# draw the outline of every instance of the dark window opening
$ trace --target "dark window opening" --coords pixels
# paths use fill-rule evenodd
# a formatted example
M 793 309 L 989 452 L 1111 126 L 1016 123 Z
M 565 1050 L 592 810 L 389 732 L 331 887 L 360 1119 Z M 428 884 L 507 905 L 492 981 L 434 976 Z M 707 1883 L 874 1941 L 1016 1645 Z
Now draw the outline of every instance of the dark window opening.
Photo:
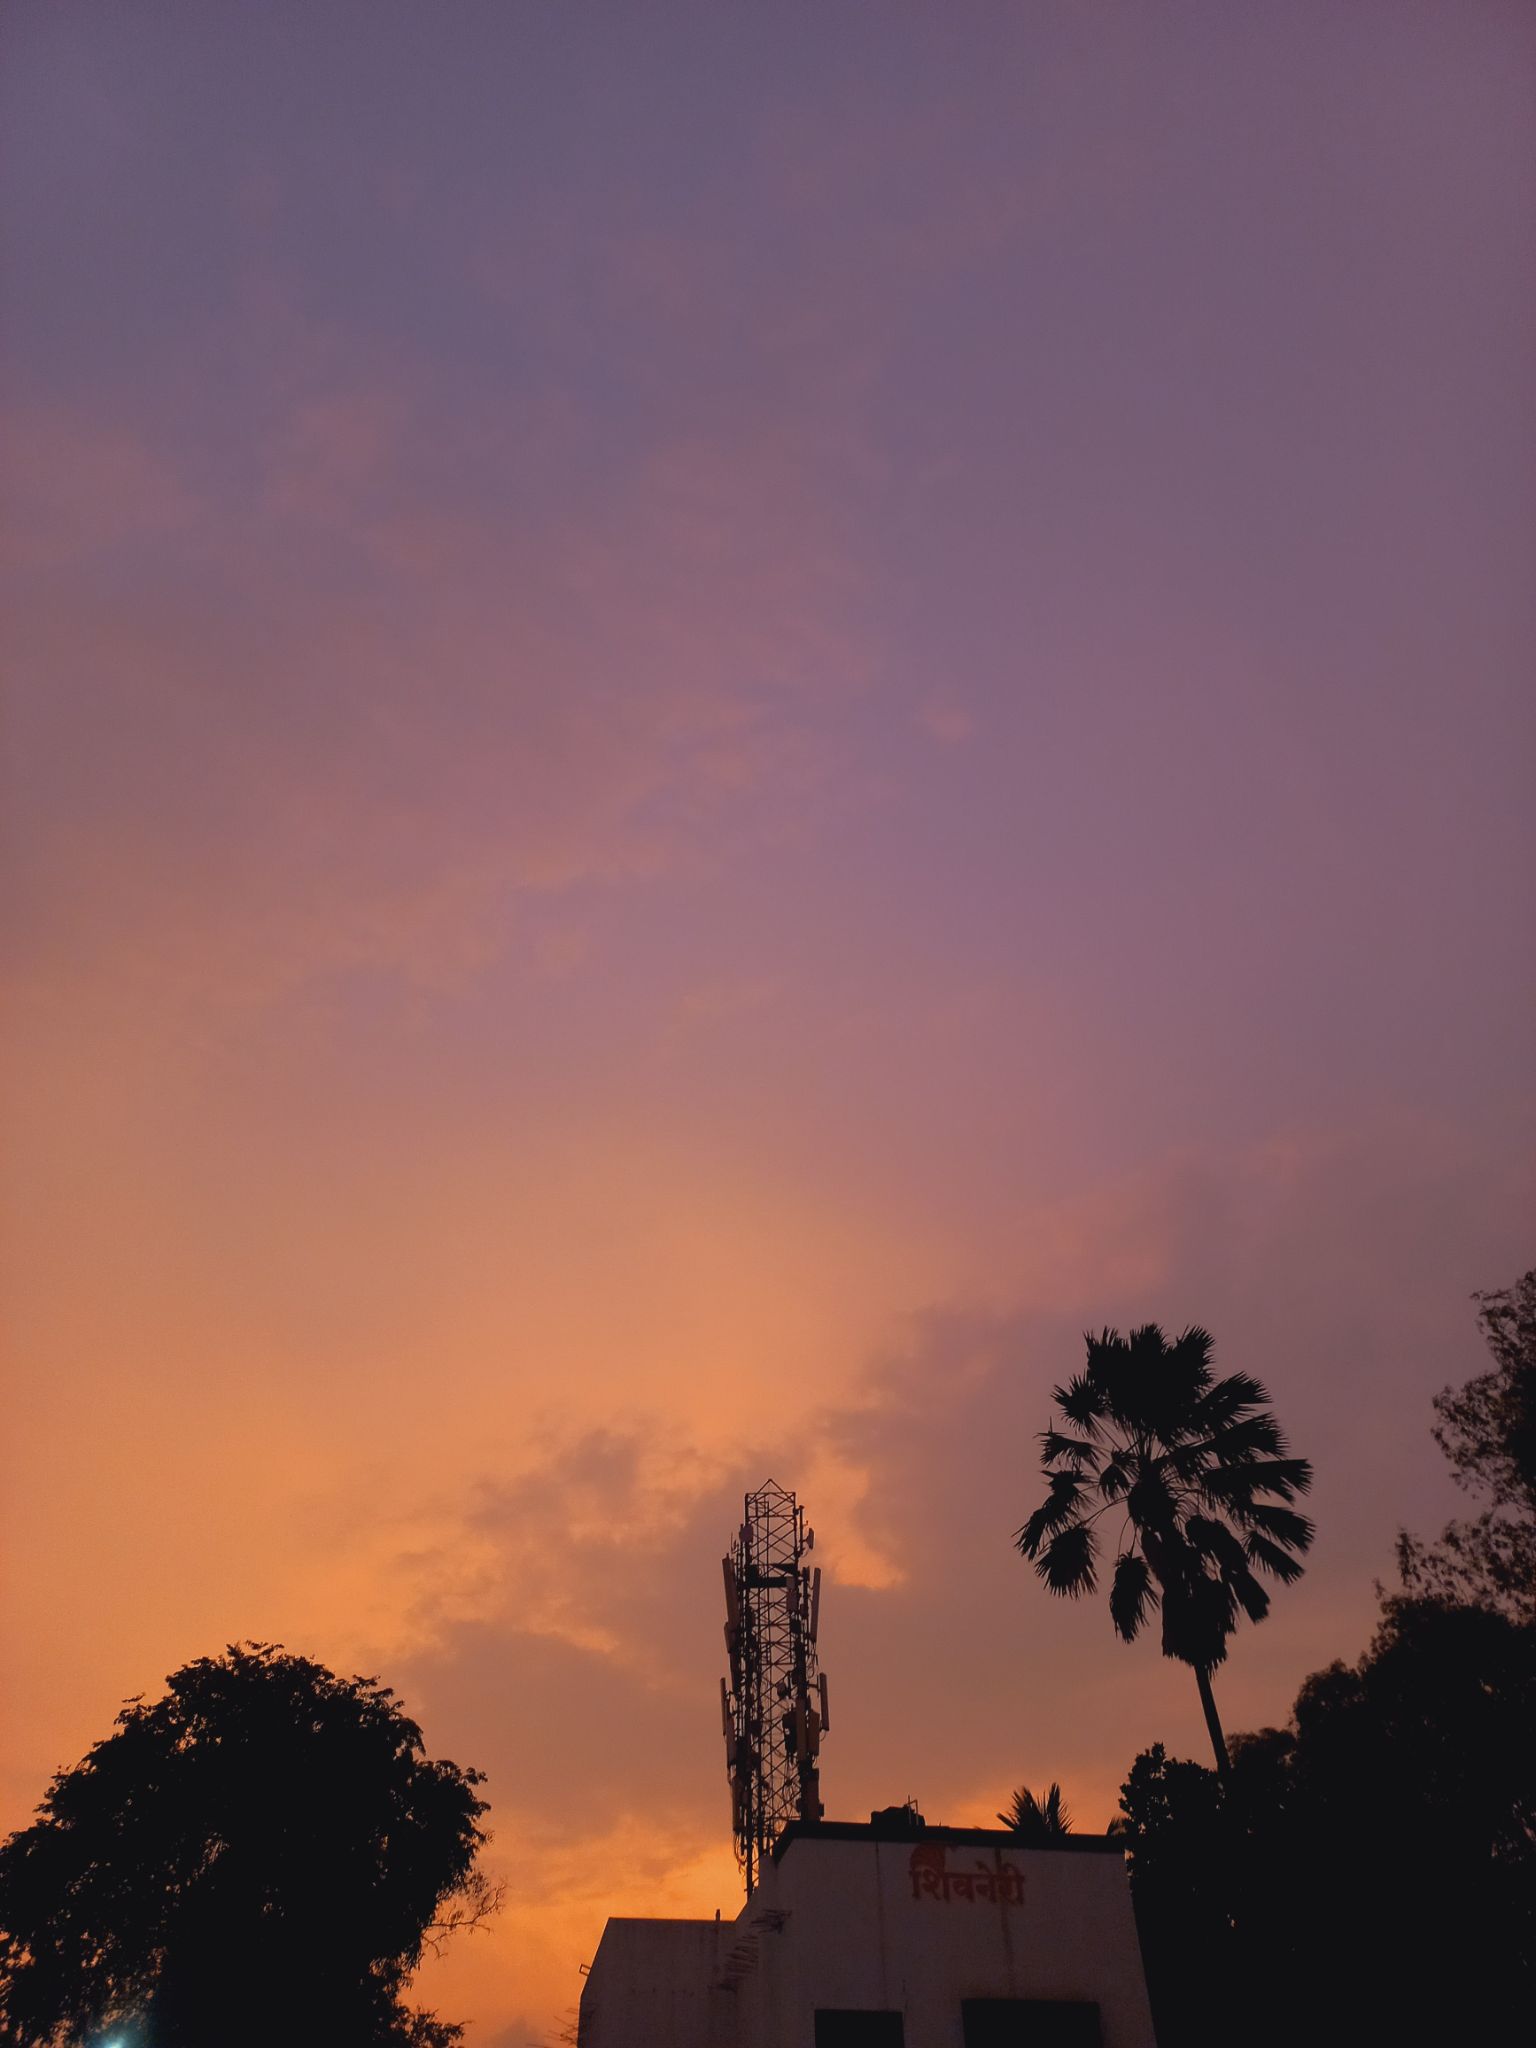
M 903 2018 L 901 2012 L 880 2010 L 820 2009 L 815 2013 L 815 2048 L 904 2048 Z
M 1029 2000 L 977 1999 L 962 2001 L 964 2048 L 1101 2048 L 1102 2039 L 1098 2004 L 1089 2002 Z

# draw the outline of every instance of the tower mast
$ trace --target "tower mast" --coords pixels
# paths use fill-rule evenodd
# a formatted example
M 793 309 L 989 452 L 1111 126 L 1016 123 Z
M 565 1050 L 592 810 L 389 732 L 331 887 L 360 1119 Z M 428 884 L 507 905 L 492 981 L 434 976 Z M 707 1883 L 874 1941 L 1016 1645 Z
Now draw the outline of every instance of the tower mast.
M 736 1848 L 749 1896 L 760 1879 L 763 1863 L 784 1824 L 793 1819 L 821 1819 L 818 1757 L 827 1722 L 826 1680 L 818 1671 L 817 1646 L 821 1571 L 803 1563 L 815 1540 L 794 1494 L 770 1481 L 745 1497 L 743 1524 L 723 1563 L 729 1680 L 721 1679 L 722 1711 Z

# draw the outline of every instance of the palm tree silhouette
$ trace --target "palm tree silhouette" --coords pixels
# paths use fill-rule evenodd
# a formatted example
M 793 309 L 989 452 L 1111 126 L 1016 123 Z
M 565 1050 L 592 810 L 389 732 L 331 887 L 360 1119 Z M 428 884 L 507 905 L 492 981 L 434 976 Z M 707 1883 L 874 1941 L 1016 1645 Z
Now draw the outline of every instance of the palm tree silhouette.
M 1075 1599 L 1096 1590 L 1100 1517 L 1116 1509 L 1122 1516 L 1109 1603 L 1112 1622 L 1123 1640 L 1134 1641 L 1152 1607 L 1162 1607 L 1162 1652 L 1193 1668 L 1219 1772 L 1226 1775 L 1229 1760 L 1209 1676 L 1223 1658 L 1241 1612 L 1257 1622 L 1268 1612 L 1269 1596 L 1255 1570 L 1288 1584 L 1301 1575 L 1314 1524 L 1287 1504 L 1311 1486 L 1311 1464 L 1288 1454 L 1262 1385 L 1243 1373 L 1216 1380 L 1211 1369 L 1212 1338 L 1196 1326 L 1169 1343 L 1156 1323 L 1123 1336 L 1113 1330 L 1086 1336 L 1087 1368 L 1052 1396 L 1073 1435 L 1052 1426 L 1039 1436 L 1049 1496 L 1016 1533 L 1016 1545 L 1054 1594 Z
M 1010 1810 L 998 1813 L 997 1818 L 1004 1826 L 1030 1842 L 1048 1843 L 1071 1833 L 1071 1816 L 1063 1800 L 1059 1783 L 1052 1782 L 1042 1799 L 1025 1786 L 1013 1792 Z

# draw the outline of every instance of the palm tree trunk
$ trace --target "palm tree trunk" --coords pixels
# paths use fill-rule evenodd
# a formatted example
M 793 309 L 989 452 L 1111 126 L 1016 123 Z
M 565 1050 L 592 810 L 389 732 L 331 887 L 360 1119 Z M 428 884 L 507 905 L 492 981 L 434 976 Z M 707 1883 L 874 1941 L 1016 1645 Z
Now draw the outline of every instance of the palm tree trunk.
M 1195 1672 L 1206 1723 L 1215 1755 L 1217 1773 L 1224 1781 L 1229 1774 L 1229 1759 L 1223 1731 L 1210 1681 L 1209 1668 L 1197 1664 Z

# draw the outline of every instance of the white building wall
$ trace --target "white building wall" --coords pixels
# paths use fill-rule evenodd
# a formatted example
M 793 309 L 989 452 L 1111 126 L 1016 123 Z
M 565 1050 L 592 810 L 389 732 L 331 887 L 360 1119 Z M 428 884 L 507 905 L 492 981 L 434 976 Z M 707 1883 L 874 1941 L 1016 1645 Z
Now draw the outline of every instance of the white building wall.
M 961 2001 L 971 1997 L 1089 2001 L 1100 2008 L 1103 2048 L 1155 2048 L 1123 1856 L 1105 1846 L 1044 1850 L 1017 1849 L 995 1831 L 929 1831 L 915 1840 L 831 1829 L 790 1838 L 735 1923 L 613 1920 L 606 1927 L 582 1999 L 582 2048 L 812 2048 L 817 2008 L 886 2009 L 903 2013 L 907 2048 L 963 2048 Z
M 816 2008 L 874 2008 L 902 2011 L 908 2048 L 962 2048 L 961 2000 L 971 1997 L 1089 2001 L 1099 2005 L 1104 2048 L 1155 2048 L 1124 1861 L 1119 1854 L 940 1843 L 932 1833 L 920 1840 L 793 1840 L 752 1901 L 760 1916 L 786 1914 L 780 1931 L 759 1936 L 760 1965 L 739 1987 L 736 2048 L 812 2048 Z
M 735 2005 L 716 1990 L 733 1922 L 636 1919 L 609 1919 L 581 1996 L 579 2039 L 583 2048 L 735 2048 Z M 717 2016 L 711 2008 L 726 2007 Z

